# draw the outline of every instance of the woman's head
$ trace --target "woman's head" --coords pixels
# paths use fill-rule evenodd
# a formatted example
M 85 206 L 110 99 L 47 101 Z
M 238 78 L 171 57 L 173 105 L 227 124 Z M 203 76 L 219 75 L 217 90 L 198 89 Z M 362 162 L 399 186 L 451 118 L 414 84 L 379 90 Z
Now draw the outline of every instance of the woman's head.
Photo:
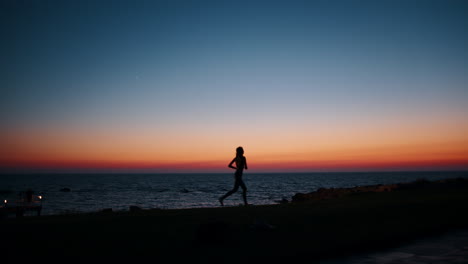
M 244 153 L 244 152 L 243 148 L 239 146 L 236 150 L 236 154 L 239 156 L 243 155 Z

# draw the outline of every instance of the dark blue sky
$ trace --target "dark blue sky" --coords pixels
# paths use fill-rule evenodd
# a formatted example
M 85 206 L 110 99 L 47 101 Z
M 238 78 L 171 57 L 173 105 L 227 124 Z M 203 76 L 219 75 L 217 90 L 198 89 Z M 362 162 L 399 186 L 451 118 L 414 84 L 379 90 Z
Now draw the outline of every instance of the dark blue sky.
M 204 88 L 195 88 L 194 94 L 204 93 L 213 94 L 215 90 L 223 94 L 230 89 L 215 85 L 221 74 L 226 83 L 235 83 L 240 93 L 245 92 L 245 87 L 266 81 L 281 82 L 300 93 L 306 93 L 311 87 L 298 87 L 294 82 L 312 77 L 318 81 L 313 89 L 333 83 L 338 94 L 342 92 L 337 86 L 343 81 L 357 86 L 343 89 L 365 95 L 372 94 L 376 86 L 361 83 L 363 78 L 383 81 L 407 82 L 410 78 L 432 83 L 432 78 L 456 83 L 443 89 L 453 89 L 454 98 L 460 98 L 460 82 L 465 82 L 468 43 L 466 30 L 468 26 L 467 1 L 13 1 L 7 0 L 2 3 L 3 40 L 1 46 L 3 77 L 2 112 L 11 111 L 24 118 L 35 118 L 35 114 L 49 115 L 64 106 L 80 108 L 73 102 L 80 99 L 98 107 L 110 93 L 122 99 L 129 93 L 133 95 L 156 90 L 164 96 L 172 92 L 192 94 L 184 79 L 192 85 L 198 77 Z M 407 87 L 393 87 L 391 92 L 377 88 L 379 94 L 398 93 L 409 96 L 423 92 L 408 83 Z M 246 87 L 258 103 L 254 87 Z M 259 97 L 263 97 L 263 87 L 259 87 Z

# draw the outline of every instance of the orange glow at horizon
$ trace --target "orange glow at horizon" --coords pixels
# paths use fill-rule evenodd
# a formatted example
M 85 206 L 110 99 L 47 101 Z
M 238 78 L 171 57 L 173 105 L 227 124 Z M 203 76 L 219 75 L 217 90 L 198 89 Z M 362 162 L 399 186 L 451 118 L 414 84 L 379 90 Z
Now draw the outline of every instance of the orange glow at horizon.
M 0 168 L 98 168 L 123 169 L 210 170 L 227 171 L 227 165 L 234 156 L 236 146 L 243 146 L 250 167 L 253 171 L 260 170 L 276 171 L 285 170 L 327 170 L 440 168 L 468 168 L 468 125 L 459 122 L 433 123 L 390 123 L 386 123 L 370 125 L 366 123 L 356 124 L 337 124 L 315 128 L 305 125 L 301 127 L 280 127 L 267 124 L 260 127 L 247 127 L 241 130 L 234 127 L 213 127 L 209 133 L 203 128 L 169 130 L 149 128 L 145 130 L 100 128 L 86 129 L 78 127 L 16 130 L 3 132 L 0 153 Z

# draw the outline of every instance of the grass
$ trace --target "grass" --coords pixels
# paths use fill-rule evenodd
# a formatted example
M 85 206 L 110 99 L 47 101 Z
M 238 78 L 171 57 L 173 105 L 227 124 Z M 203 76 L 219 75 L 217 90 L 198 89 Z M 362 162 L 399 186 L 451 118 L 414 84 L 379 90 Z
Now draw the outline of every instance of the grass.
M 309 262 L 395 246 L 421 237 L 435 235 L 452 229 L 468 227 L 468 187 L 467 183 L 434 187 L 424 183 L 424 188 L 406 189 L 390 192 L 353 194 L 334 199 L 305 203 L 242 207 L 208 208 L 169 210 L 145 210 L 138 212 L 119 212 L 63 215 L 57 216 L 25 217 L 21 219 L 8 219 L 0 221 L 2 249 L 10 259 L 16 258 L 36 260 L 40 258 L 60 261 L 64 260 L 87 261 L 92 260 L 113 261 L 125 259 L 153 260 L 163 259 L 218 262 L 258 261 L 281 262 L 305 257 Z M 26 250 L 29 254 L 21 254 Z

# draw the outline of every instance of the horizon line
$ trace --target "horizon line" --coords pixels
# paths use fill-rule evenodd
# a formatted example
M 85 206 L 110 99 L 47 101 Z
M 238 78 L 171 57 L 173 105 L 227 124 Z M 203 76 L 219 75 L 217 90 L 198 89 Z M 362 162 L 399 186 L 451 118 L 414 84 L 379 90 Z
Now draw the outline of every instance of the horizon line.
M 405 170 L 401 169 L 375 170 L 341 170 L 343 171 L 332 170 L 288 171 L 264 171 L 244 172 L 250 174 L 281 174 L 286 173 L 290 174 L 292 173 L 296 174 L 319 173 L 344 173 L 342 174 L 351 173 L 406 173 L 429 172 L 468 172 L 468 168 L 439 169 L 423 169 L 419 168 L 410 170 L 406 169 Z M 14 171 L 0 171 L 0 175 L 17 174 L 73 174 L 77 175 L 86 174 L 151 174 L 171 174 L 175 175 L 180 174 L 232 174 L 233 172 L 200 171 L 174 172 L 164 171 L 156 172 L 145 171 L 141 172 L 135 171 L 89 171 L 85 170 L 81 171 L 61 171 L 57 170 L 51 171 L 22 171 L 16 170 Z

